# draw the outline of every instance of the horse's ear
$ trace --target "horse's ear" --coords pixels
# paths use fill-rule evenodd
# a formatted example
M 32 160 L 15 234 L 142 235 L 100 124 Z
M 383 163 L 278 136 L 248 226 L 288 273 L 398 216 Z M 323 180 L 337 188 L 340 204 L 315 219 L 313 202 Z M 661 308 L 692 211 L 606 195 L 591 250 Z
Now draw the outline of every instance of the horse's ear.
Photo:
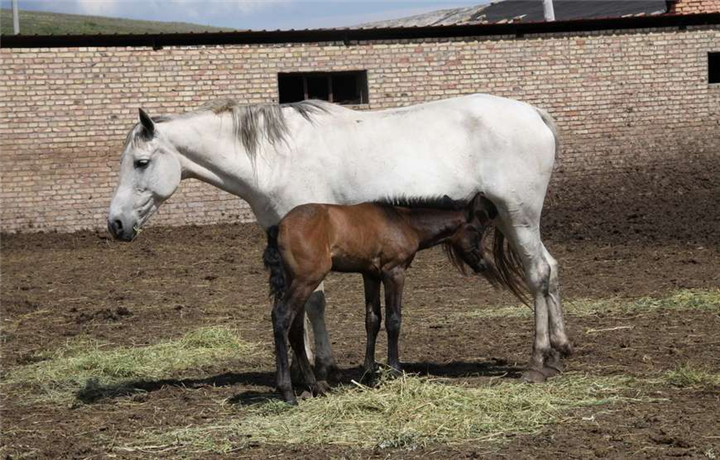
M 153 121 L 149 115 L 141 108 L 139 108 L 139 116 L 141 124 L 149 135 L 154 135 L 155 126 Z

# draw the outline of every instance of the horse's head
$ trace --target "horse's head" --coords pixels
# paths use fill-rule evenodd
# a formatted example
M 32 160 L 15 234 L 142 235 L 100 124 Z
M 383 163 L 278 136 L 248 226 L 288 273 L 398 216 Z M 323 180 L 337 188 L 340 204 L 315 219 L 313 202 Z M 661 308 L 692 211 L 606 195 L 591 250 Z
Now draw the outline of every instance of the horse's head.
M 137 234 L 138 230 L 158 208 L 166 200 L 173 194 L 179 185 L 182 174 L 182 167 L 179 154 L 173 145 L 167 140 L 147 113 L 140 109 L 140 122 L 129 133 L 121 158 L 119 180 L 110 207 L 108 218 L 108 229 L 114 238 L 124 241 L 131 241 Z

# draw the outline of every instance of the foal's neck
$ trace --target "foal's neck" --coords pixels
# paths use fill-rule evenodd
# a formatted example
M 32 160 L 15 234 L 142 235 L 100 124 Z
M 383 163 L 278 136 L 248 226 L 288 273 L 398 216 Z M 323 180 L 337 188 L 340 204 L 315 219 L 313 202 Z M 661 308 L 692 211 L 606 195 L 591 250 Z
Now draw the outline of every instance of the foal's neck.
M 444 242 L 447 239 L 452 236 L 457 229 L 466 222 L 464 211 L 429 209 L 409 209 L 405 215 L 406 221 L 414 228 L 418 235 L 420 240 L 420 249 L 428 248 Z

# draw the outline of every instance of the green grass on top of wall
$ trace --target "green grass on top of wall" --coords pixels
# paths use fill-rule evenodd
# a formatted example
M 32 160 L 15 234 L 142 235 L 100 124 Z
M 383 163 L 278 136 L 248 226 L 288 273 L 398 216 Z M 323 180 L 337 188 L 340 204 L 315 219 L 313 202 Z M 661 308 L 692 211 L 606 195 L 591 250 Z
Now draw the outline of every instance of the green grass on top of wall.
M 20 10 L 19 15 L 21 35 L 112 34 L 177 33 L 233 31 L 233 29 L 178 22 L 162 22 L 67 14 Z M 3 8 L 0 12 L 0 34 L 13 35 L 12 10 Z

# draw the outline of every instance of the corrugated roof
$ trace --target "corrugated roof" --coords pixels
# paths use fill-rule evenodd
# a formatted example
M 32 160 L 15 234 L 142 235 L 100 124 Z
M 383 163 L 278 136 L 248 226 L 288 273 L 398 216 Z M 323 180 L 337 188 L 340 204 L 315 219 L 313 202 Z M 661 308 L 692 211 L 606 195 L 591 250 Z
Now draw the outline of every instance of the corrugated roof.
M 602 18 L 613 18 L 631 16 L 656 15 L 667 12 L 667 6 L 665 0 L 553 0 L 556 21 L 568 20 Z M 542 1 L 536 0 L 524 0 L 520 1 L 512 0 L 492 4 L 483 10 L 474 20 L 481 20 L 491 23 L 506 20 L 512 20 L 524 22 L 544 21 Z
M 538 22 L 544 20 L 543 8 L 541 0 L 506 0 L 484 5 L 451 9 L 445 9 L 408 17 L 362 24 L 359 28 L 430 26 L 471 24 L 486 24 L 516 22 Z M 603 18 L 614 18 L 632 16 L 647 16 L 667 13 L 667 5 L 665 0 L 553 0 L 556 20 L 569 20 Z

